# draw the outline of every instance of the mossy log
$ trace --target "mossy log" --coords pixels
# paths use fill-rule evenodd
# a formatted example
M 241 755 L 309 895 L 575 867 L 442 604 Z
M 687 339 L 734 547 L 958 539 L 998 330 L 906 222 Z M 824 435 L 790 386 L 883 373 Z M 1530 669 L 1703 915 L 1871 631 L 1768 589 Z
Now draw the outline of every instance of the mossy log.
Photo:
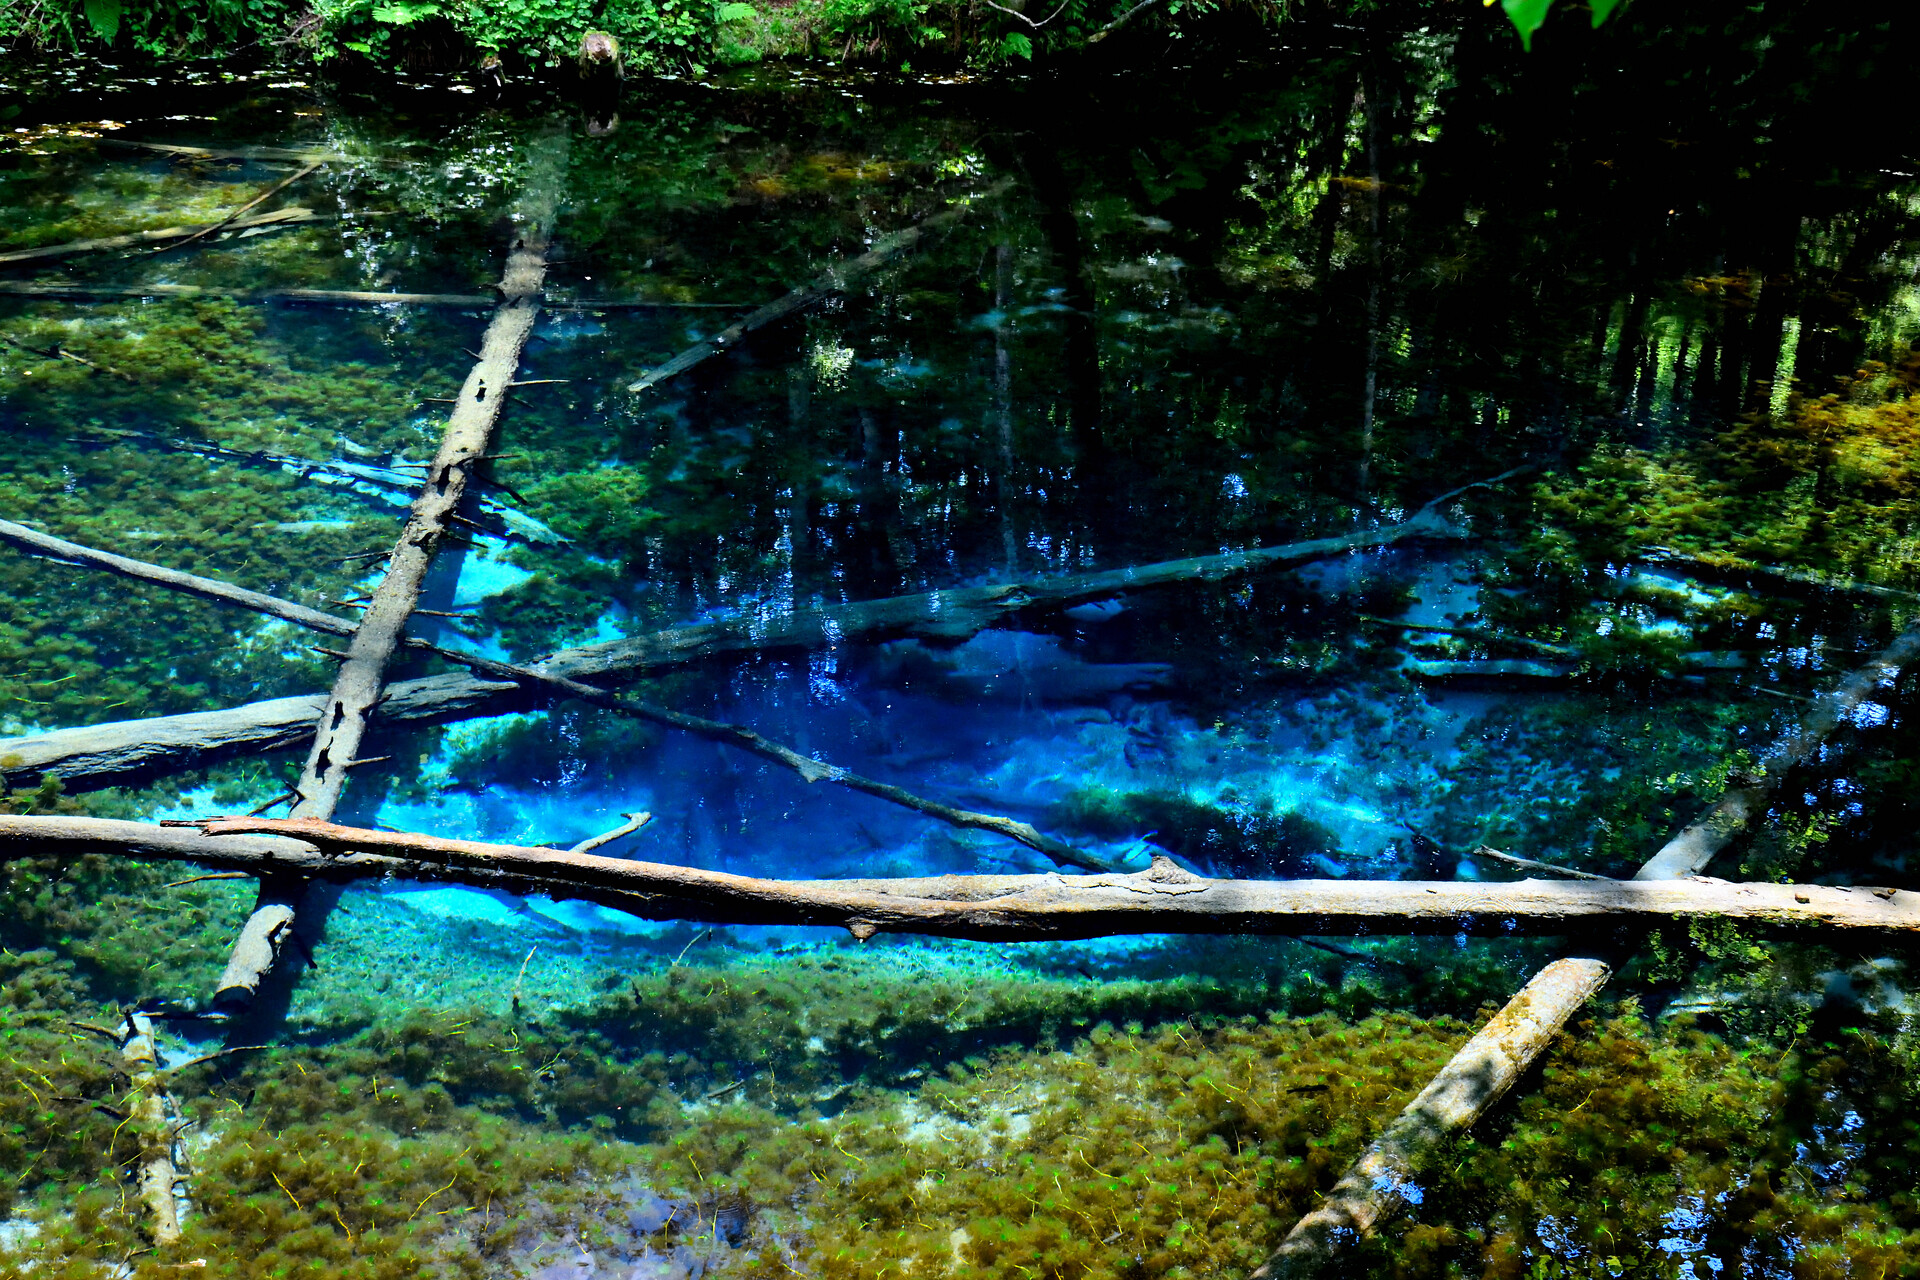
M 865 254 L 835 263 L 805 284 L 762 306 L 712 338 L 696 343 L 666 362 L 646 371 L 626 388 L 635 394 L 661 383 L 736 345 L 742 338 L 760 328 L 814 306 L 847 289 L 853 283 L 912 252 L 928 234 L 961 221 L 975 200 L 993 199 L 1007 189 L 1007 184 L 999 184 L 977 197 L 971 197 L 906 229 L 884 236 Z
M 1295 1225 L 1274 1255 L 1251 1275 L 1250 1280 L 1283 1280 L 1318 1273 L 1344 1242 L 1373 1234 L 1378 1224 L 1401 1213 L 1424 1198 L 1416 1180 L 1423 1160 L 1448 1138 L 1472 1125 L 1511 1088 L 1571 1015 L 1607 982 L 1609 966 L 1594 959 L 1563 959 L 1546 966 L 1451 1059 L 1336 1184 L 1321 1205 Z
M 68 242 L 63 244 L 0 253 L 0 265 L 45 261 L 103 251 L 166 244 L 173 241 L 181 241 L 223 229 L 230 232 L 270 226 L 294 225 L 328 220 L 336 215 L 319 214 L 303 207 L 292 207 L 222 223 L 176 226 L 116 236 Z
M 949 645 L 1019 617 L 1145 589 L 1237 578 L 1415 540 L 1455 540 L 1468 536 L 1439 515 L 1439 507 L 1463 491 L 1455 490 L 1434 499 L 1406 521 L 1382 528 L 1251 550 L 1019 582 L 930 592 L 775 615 L 747 615 L 557 652 L 531 665 L 538 671 L 579 681 L 618 681 L 716 659 L 912 637 Z M 10 785 L 30 785 L 58 775 L 71 790 L 93 789 L 202 766 L 225 759 L 295 746 L 309 738 L 321 694 L 254 702 L 231 708 L 68 728 L 0 740 L 0 773 Z M 519 683 L 454 672 L 388 685 L 378 713 L 386 723 L 440 723 L 524 708 L 530 696 Z
M 140 1197 L 151 1215 L 151 1227 L 156 1244 L 164 1246 L 178 1241 L 182 1234 L 174 1188 L 181 1178 L 175 1155 L 177 1109 L 165 1088 L 152 1021 L 146 1013 L 128 1012 L 121 1035 L 122 1066 L 131 1083 L 128 1124 L 140 1146 L 135 1168 Z
M 526 219 L 510 250 L 499 289 L 502 300 L 482 336 L 478 357 L 466 378 L 379 586 L 374 590 L 316 720 L 307 760 L 293 789 L 295 817 L 324 820 L 332 816 L 384 688 L 386 670 L 397 650 L 435 557 L 466 494 L 470 470 L 487 454 L 501 407 L 537 318 L 546 270 L 547 239 L 555 212 L 557 179 L 565 164 L 547 155 L 547 182 L 536 184 L 523 204 Z M 263 876 L 257 903 L 235 943 L 215 993 L 216 1004 L 247 1005 L 277 963 L 306 884 L 299 876 Z
M 236 290 L 194 285 L 158 283 L 131 285 L 30 281 L 0 281 L 0 294 L 47 299 L 77 301 L 114 298 L 215 299 L 258 304 L 285 303 L 348 306 L 373 305 L 427 306 L 489 311 L 500 304 L 498 294 L 413 293 L 295 288 L 260 290 Z M 634 299 L 557 299 L 550 296 L 543 298 L 542 309 L 575 311 L 683 309 L 745 310 L 749 304 L 722 302 L 692 302 Z
M 475 842 L 293 819 L 221 818 L 175 826 L 87 818 L 0 816 L 0 858 L 95 853 L 178 861 L 259 875 L 283 872 L 341 881 L 392 878 L 453 881 L 594 902 L 644 919 L 845 928 L 861 939 L 883 932 L 1004 941 L 1060 940 L 1141 934 L 1380 935 L 1505 936 L 1575 934 L 1689 919 L 1733 919 L 1768 934 L 1834 929 L 1889 938 L 1920 937 L 1920 894 L 1886 888 L 1731 883 L 1703 878 L 1664 882 L 1576 882 L 1527 880 L 1505 883 L 1332 880 L 1260 881 L 1216 880 L 1194 875 L 1161 858 L 1144 873 L 1090 875 L 974 875 L 892 879 L 776 880 L 542 848 Z
M 832 782 L 961 828 L 994 832 L 1045 855 L 1060 865 L 1111 871 L 1112 863 L 1014 819 L 946 805 L 803 754 L 743 726 L 703 718 L 628 698 L 548 670 L 500 662 L 402 635 L 398 643 L 470 667 L 479 677 L 503 680 L 518 689 L 543 688 L 606 709 L 700 736 L 750 753 L 792 771 L 807 782 Z M 0 539 L 33 553 L 159 585 L 174 591 L 276 617 L 325 634 L 355 637 L 360 627 L 351 620 L 222 582 L 91 548 L 0 519 Z M 247 940 L 249 966 L 279 944 L 265 934 Z M 313 704 L 316 717 L 323 702 Z

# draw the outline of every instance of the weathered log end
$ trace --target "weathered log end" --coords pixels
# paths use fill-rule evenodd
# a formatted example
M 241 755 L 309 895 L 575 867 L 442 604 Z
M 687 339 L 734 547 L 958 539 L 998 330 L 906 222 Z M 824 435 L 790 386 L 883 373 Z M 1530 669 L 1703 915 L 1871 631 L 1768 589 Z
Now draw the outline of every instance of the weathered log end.
M 1423 1194 L 1415 1180 L 1421 1159 L 1443 1141 L 1469 1127 L 1510 1089 L 1569 1019 L 1605 983 L 1611 970 L 1597 959 L 1562 959 L 1545 967 L 1459 1051 L 1342 1177 L 1319 1207 L 1297 1223 L 1273 1255 L 1249 1280 L 1290 1280 L 1319 1274 L 1337 1255 L 1421 1201 Z
M 250 1007 L 267 975 L 273 971 L 294 927 L 297 900 L 305 888 L 302 878 L 276 875 L 263 879 L 256 905 L 236 940 L 213 997 L 214 1008 L 234 1013 Z

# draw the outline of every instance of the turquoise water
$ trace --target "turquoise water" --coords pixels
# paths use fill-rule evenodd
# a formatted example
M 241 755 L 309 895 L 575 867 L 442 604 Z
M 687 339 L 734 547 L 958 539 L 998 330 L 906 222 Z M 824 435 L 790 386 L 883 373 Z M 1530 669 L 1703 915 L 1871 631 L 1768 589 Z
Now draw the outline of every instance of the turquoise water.
M 22 110 L 0 137 L 0 252 L 218 218 L 315 158 L 326 163 L 265 204 L 313 217 L 169 251 L 101 250 L 0 270 L 87 296 L 0 292 L 0 515 L 88 544 L 331 609 L 371 590 L 491 309 L 486 303 L 263 300 L 281 289 L 488 295 L 529 182 L 555 187 L 549 297 L 502 415 L 488 483 L 428 586 L 413 634 L 515 662 L 691 624 L 1216 554 L 1390 526 L 1450 490 L 1524 469 L 1444 502 L 1463 537 L 1409 540 L 1278 571 L 1034 609 L 971 635 L 850 637 L 651 672 L 637 691 L 941 802 L 1016 818 L 1120 868 L 1166 853 L 1200 874 L 1242 878 L 1515 879 L 1477 847 L 1625 877 L 1840 676 L 1883 646 L 1911 614 L 1918 177 L 1876 131 L 1832 132 L 1893 99 L 1881 32 L 1842 42 L 1797 11 L 1655 42 L 1520 54 L 1493 30 L 1317 31 L 1246 57 L 961 86 L 760 68 L 709 84 L 630 84 L 616 126 L 536 91 L 500 99 L 438 79 L 351 89 L 282 73 L 61 76 L 31 64 L 0 69 Z M 196 1122 L 184 1241 L 150 1254 L 117 1172 L 111 1071 L 65 1064 L 42 1016 L 161 999 L 171 1062 L 235 1041 L 198 1018 L 252 890 L 177 868 L 11 862 L 7 1005 L 24 1039 L 0 1267 L 81 1276 L 205 1259 L 221 1274 L 701 1275 L 1247 1272 L 1495 1002 L 1566 941 L 1164 939 L 997 946 L 636 920 L 599 907 L 449 885 L 364 884 L 308 906 L 259 1037 L 277 1047 L 194 1067 L 177 1092 Z M 1351 1265 L 1383 1274 L 1902 1275 L 1914 1269 L 1905 961 L 1882 940 L 1775 943 L 1700 928 L 1599 939 L 1621 971 L 1594 1014 L 1436 1173 L 1422 1207 Z M 645 809 L 653 822 L 602 852 L 773 878 L 1054 870 L 1043 855 L 601 710 L 524 697 L 437 725 L 377 728 L 337 820 L 454 837 L 564 848 Z M 284 792 L 304 750 L 161 755 L 135 773 L 19 764 L 45 733 L 322 691 L 334 665 L 294 628 L 9 551 L 0 566 L 0 754 L 18 810 L 168 819 L 245 812 Z M 1911 845 L 1905 684 L 1872 697 L 1713 875 L 1904 885 Z M 651 390 L 625 390 L 643 371 L 889 234 L 953 209 L 914 252 Z M 193 157 L 125 144 L 280 150 Z M 1265 1110 L 1232 1094 L 1280 1072 Z M 408 658 L 396 681 L 449 669 Z

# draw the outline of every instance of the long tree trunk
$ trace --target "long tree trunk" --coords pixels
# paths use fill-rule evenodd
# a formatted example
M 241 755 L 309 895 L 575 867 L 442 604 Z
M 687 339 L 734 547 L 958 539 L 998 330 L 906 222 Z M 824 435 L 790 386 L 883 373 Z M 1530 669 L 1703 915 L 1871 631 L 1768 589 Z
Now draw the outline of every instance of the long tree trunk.
M 282 870 L 334 880 L 405 878 L 450 880 L 590 901 L 645 919 L 843 927 L 862 940 L 882 931 L 1006 942 L 1150 934 L 1373 935 L 1507 936 L 1599 932 L 1687 919 L 1729 919 L 1772 933 L 1832 929 L 1888 941 L 1920 937 L 1920 894 L 1882 888 L 1730 883 L 1696 878 L 1670 882 L 1528 880 L 1506 883 L 1327 880 L 1267 881 L 1214 880 L 1190 874 L 1163 857 L 1144 873 L 1091 875 L 976 875 L 893 879 L 777 880 L 548 849 L 475 842 L 301 820 L 226 817 L 172 827 L 101 819 L 0 815 L 0 857 L 73 856 L 93 851 L 183 861 L 258 874 Z
M 293 817 L 325 820 L 333 815 L 384 687 L 386 670 L 397 649 L 435 556 L 466 492 L 471 469 L 483 459 L 536 317 L 546 270 L 547 242 L 564 167 L 564 145 L 554 145 L 536 157 L 541 170 L 522 205 L 523 228 L 512 249 L 499 288 L 502 300 L 484 334 L 478 358 L 467 376 L 421 490 L 358 627 L 315 724 L 308 759 L 294 788 Z M 216 1006 L 246 1007 L 277 963 L 307 883 L 299 876 L 273 875 L 262 879 L 258 901 L 234 945 L 214 996 Z

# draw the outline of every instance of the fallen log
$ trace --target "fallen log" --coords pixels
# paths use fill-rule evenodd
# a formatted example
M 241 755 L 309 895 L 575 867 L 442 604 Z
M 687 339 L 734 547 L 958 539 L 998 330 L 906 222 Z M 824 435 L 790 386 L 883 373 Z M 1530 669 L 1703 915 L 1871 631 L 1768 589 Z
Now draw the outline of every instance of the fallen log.
M 176 1184 L 182 1180 L 175 1152 L 177 1109 L 165 1086 L 152 1020 L 146 1013 L 136 1011 L 126 1014 L 120 1037 L 122 1065 L 132 1085 L 126 1110 L 139 1148 L 134 1164 L 140 1197 L 151 1215 L 154 1241 L 162 1246 L 177 1242 L 182 1235 L 175 1192 Z
M 221 223 L 170 227 L 117 236 L 69 242 L 64 244 L 0 253 L 0 266 L 33 261 L 44 261 L 96 252 L 158 244 L 184 239 L 216 230 Z M 271 226 L 294 225 L 328 220 L 337 215 L 323 215 L 306 208 L 292 207 L 225 223 L 228 232 Z
M 211 159 L 289 161 L 301 163 L 344 161 L 354 159 L 344 154 L 322 149 L 249 146 L 234 148 L 213 148 L 139 141 L 108 136 L 97 138 L 98 145 L 117 148 L 144 150 L 186 159 Z
M 273 290 L 235 290 L 193 285 L 155 283 L 138 285 L 93 284 L 29 281 L 0 281 L 0 294 L 73 301 L 124 297 L 178 299 L 212 298 L 247 303 L 302 303 L 324 305 L 399 305 L 444 307 L 491 311 L 500 301 L 497 294 L 442 294 L 293 288 Z M 685 302 L 633 299 L 558 299 L 547 297 L 542 309 L 576 311 L 674 309 L 745 310 L 748 304 L 721 302 Z
M 636 394 L 663 382 L 728 349 L 751 332 L 813 306 L 845 290 L 856 281 L 909 254 L 929 233 L 962 220 L 974 201 L 994 198 L 1008 188 L 1002 184 L 903 230 L 884 236 L 865 255 L 833 264 L 806 284 L 759 308 L 711 338 L 691 346 L 664 363 L 646 371 L 626 389 Z
M 1439 508 L 1465 490 L 1439 495 L 1404 522 L 1382 528 L 1245 551 L 1019 582 L 939 591 L 777 614 L 753 614 L 557 652 L 531 665 L 534 670 L 579 681 L 621 680 L 727 657 L 911 637 L 952 644 L 1029 612 L 1061 608 L 1139 590 L 1200 582 L 1215 582 L 1415 540 L 1456 540 L 1468 536 L 1439 515 Z M 296 745 L 307 737 L 320 694 L 264 701 L 221 710 L 99 724 L 0 739 L 0 773 L 10 785 L 30 785 L 57 774 L 71 790 L 91 789 L 203 766 L 223 759 Z M 379 711 L 387 723 L 440 723 L 523 708 L 529 701 L 520 685 L 458 672 L 389 685 Z M 1496 484 L 1513 472 L 1481 483 Z
M 1848 722 L 1877 689 L 1893 685 L 1903 668 L 1920 658 L 1920 624 L 1917 620 L 1875 656 L 1817 699 L 1803 718 L 1766 749 L 1744 779 L 1736 779 L 1715 804 L 1680 831 L 1635 874 L 1638 881 L 1698 874 L 1755 819 L 1763 815 L 1792 768 L 1809 758 L 1841 724 Z
M 378 587 L 373 592 L 316 721 L 307 760 L 293 788 L 295 818 L 328 819 L 338 803 L 384 686 L 386 673 L 436 555 L 464 498 L 471 468 L 487 454 L 508 386 L 512 383 L 537 316 L 546 272 L 547 239 L 556 210 L 557 184 L 564 169 L 564 143 L 546 147 L 537 158 L 542 174 L 522 202 L 523 226 L 509 252 L 499 289 L 502 300 L 482 336 L 480 348 Z M 307 884 L 302 877 L 283 875 L 262 877 L 257 903 L 238 937 L 213 997 L 217 1006 L 246 1006 L 276 965 Z
M 1248 1280 L 1268 1280 L 1314 1273 L 1349 1240 L 1372 1235 L 1381 1223 L 1402 1213 L 1425 1198 L 1413 1177 L 1422 1159 L 1452 1135 L 1471 1126 L 1504 1095 L 1561 1028 L 1570 1011 L 1579 1007 L 1607 981 L 1609 968 L 1597 959 L 1563 959 L 1546 966 L 1447 1063 L 1329 1192 L 1324 1202 L 1295 1226 L 1272 1257 L 1253 1272 Z
M 901 806 L 959 828 L 991 831 L 1042 853 L 1060 865 L 1097 870 L 1113 870 L 1112 862 L 1042 833 L 1026 822 L 946 805 L 803 754 L 743 726 L 698 717 L 621 696 L 554 672 L 496 661 L 403 635 L 398 643 L 466 666 L 480 676 L 511 682 L 511 687 L 543 687 L 589 704 L 712 740 L 750 753 L 795 772 L 804 782 L 831 782 Z M 0 539 L 39 555 L 160 585 L 174 591 L 276 617 L 324 634 L 355 636 L 360 626 L 353 621 L 237 586 L 73 543 L 10 521 L 0 520 Z M 383 702 L 381 718 L 389 718 Z
M 1916 622 L 1866 665 L 1854 671 L 1818 700 L 1811 712 L 1763 753 L 1758 774 L 1727 790 L 1717 803 L 1671 838 L 1627 881 L 1608 881 L 1603 884 L 1665 888 L 1677 884 L 1714 883 L 1696 874 L 1763 813 L 1791 767 L 1805 759 L 1879 687 L 1895 680 L 1901 668 L 1920 656 L 1920 622 Z M 1405 1192 L 1419 1157 L 1442 1139 L 1472 1123 L 1499 1095 L 1495 1092 L 1480 1108 L 1450 1127 L 1421 1124 L 1389 1129 L 1345 1176 L 1323 1206 L 1297 1223 L 1268 1263 L 1255 1273 L 1256 1280 L 1285 1280 L 1313 1275 L 1331 1262 L 1344 1245 L 1370 1233 L 1411 1204 Z M 1556 961 L 1598 974 L 1590 985 L 1563 979 L 1537 986 L 1557 966 L 1548 966 L 1497 1015 L 1494 1022 L 1522 1020 L 1540 1033 L 1515 1041 L 1517 1076 L 1606 978 L 1606 966 L 1596 959 Z M 1474 1046 L 1472 1041 L 1434 1080 L 1474 1078 L 1475 1062 L 1462 1060 Z M 1794 889 L 1795 903 L 1811 902 L 1808 890 Z M 1602 885 L 1587 879 L 1580 887 Z M 1581 875 L 1553 867 L 1556 873 Z
M 172 827 L 104 819 L 0 815 L 0 858 L 105 853 L 266 874 L 282 871 L 341 881 L 392 878 L 447 880 L 590 901 L 645 919 L 842 927 L 862 940 L 882 931 L 1007 942 L 1166 933 L 1194 934 L 1515 936 L 1599 932 L 1676 920 L 1725 918 L 1774 934 L 1828 928 L 1897 939 L 1920 936 L 1920 893 L 1881 888 L 1732 883 L 1703 878 L 1666 882 L 1524 881 L 1500 883 L 1336 880 L 1246 881 L 1206 879 L 1160 859 L 1144 873 L 1090 875 L 975 875 L 888 879 L 776 880 L 542 848 L 474 842 L 292 819 L 219 818 Z

